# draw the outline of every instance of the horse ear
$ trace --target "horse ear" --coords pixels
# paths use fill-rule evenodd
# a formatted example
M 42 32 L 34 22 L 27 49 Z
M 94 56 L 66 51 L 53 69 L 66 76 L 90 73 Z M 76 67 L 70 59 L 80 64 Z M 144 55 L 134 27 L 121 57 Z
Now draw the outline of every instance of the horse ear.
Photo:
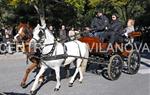
M 44 30 L 46 28 L 46 24 L 45 23 L 42 27 Z
M 40 23 L 39 25 L 38 23 L 36 27 L 40 27 Z

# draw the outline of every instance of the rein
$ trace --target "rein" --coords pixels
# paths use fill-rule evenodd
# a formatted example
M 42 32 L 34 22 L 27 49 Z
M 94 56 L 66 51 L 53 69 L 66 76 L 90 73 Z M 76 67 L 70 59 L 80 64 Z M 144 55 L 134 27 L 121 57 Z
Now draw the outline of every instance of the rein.
M 29 51 L 28 50 L 26 50 L 26 47 L 27 46 L 26 43 L 28 43 L 31 39 L 32 38 L 32 32 L 31 32 L 32 31 L 31 28 L 27 26 L 26 24 L 21 24 L 19 25 L 19 29 L 21 32 L 18 32 L 18 34 L 17 35 L 19 35 L 19 38 L 21 36 L 21 39 L 20 40 L 22 40 L 22 42 L 24 43 L 24 48 L 26 53 L 25 53 L 26 54 L 26 64 L 28 64 L 29 62 L 28 63 L 29 55 L 28 54 L 29 54 Z M 24 35 L 22 35 L 22 32 L 24 33 Z M 22 28 L 22 30 L 20 30 Z M 23 37 L 22 36 L 23 36 Z
M 53 46 L 52 48 L 51 51 L 46 54 L 42 54 L 42 56 L 50 56 L 48 55 L 52 56 L 54 52 L 56 45 L 56 40 L 54 43 L 50 44 L 45 44 L 45 47 L 41 48 L 43 49 L 48 46 L 54 45 Z
M 57 44 L 56 39 L 54 39 L 54 43 L 46 44 L 43 45 L 45 46 L 41 48 L 42 51 L 45 47 L 50 46 L 52 45 L 52 49 L 50 50 L 51 51 L 46 54 L 41 54 L 41 58 L 39 59 L 43 59 L 45 57 L 52 56 L 55 50 Z M 40 40 L 38 40 L 34 38 L 33 38 L 37 43 L 41 43 Z M 44 34 L 44 40 L 47 38 L 46 35 L 45 31 Z M 39 28 L 43 31 L 44 31 L 48 28 L 46 27 L 47 28 L 42 29 L 44 28 Z M 41 38 L 41 37 L 40 36 L 40 38 Z
M 64 50 L 64 54 L 56 55 L 53 56 L 54 53 L 57 45 L 57 41 L 58 40 L 54 39 L 54 42 L 49 44 L 44 44 L 43 43 L 44 47 L 41 47 L 41 49 L 42 51 L 45 47 L 53 45 L 52 46 L 52 47 L 50 51 L 46 54 L 41 54 L 41 56 L 39 57 L 35 56 L 42 61 L 55 60 L 64 58 L 62 59 L 66 59 L 68 57 L 72 57 L 84 59 L 89 59 L 81 56 L 81 51 L 77 42 L 74 42 L 78 45 L 79 51 L 79 56 L 75 56 L 69 55 L 67 54 L 65 49 L 66 49 L 64 44 L 63 43 Z M 33 39 L 38 43 L 40 43 L 41 40 L 38 40 L 34 38 L 31 39 Z M 44 37 L 44 41 L 46 38 L 46 34 L 44 31 L 44 36 L 43 34 Z M 47 28 L 42 29 L 41 27 L 41 30 L 45 31 Z M 41 36 L 40 38 L 42 38 Z

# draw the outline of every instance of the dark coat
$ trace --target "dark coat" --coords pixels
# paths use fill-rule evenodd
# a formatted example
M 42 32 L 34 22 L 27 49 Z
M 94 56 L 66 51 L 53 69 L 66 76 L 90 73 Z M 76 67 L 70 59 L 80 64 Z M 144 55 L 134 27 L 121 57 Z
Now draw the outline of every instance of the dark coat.
M 62 42 L 66 42 L 68 37 L 67 38 L 66 30 L 60 30 L 59 37 L 61 41 Z
M 97 31 L 95 32 L 99 31 L 103 31 L 105 28 L 106 27 L 109 25 L 109 21 L 107 17 L 104 15 L 103 15 L 99 17 L 95 17 L 92 21 L 91 26 L 92 30 Z
M 114 32 L 118 34 L 122 34 L 123 28 L 123 27 L 120 21 L 118 19 L 116 20 L 111 22 L 110 27 L 109 25 L 109 30 Z

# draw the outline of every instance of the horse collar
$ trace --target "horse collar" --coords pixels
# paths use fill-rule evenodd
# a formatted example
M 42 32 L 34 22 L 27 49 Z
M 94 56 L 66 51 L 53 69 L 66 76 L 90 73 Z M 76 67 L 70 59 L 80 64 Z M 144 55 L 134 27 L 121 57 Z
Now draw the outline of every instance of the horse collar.
M 45 44 L 45 48 L 47 46 L 53 45 L 53 46 L 50 52 L 46 54 L 42 54 L 42 57 L 52 56 L 54 52 L 56 45 L 56 41 L 54 41 L 54 43 L 49 44 Z M 42 50 L 44 48 L 43 46 Z

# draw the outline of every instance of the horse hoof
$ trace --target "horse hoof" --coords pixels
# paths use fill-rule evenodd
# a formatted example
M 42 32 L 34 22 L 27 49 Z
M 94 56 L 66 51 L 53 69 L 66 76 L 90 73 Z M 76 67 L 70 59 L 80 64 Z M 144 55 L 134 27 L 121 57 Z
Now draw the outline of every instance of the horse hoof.
M 54 91 L 59 91 L 59 88 L 55 88 Z
M 45 79 L 39 79 L 38 84 L 41 84 L 45 82 Z
M 54 91 L 59 91 L 60 87 L 62 86 L 59 86 L 59 88 L 55 88 Z
M 80 84 L 82 84 L 82 81 L 79 81 Z
M 35 95 L 37 93 L 34 91 L 30 91 L 30 95 Z
M 73 83 L 69 83 L 69 87 L 72 87 L 73 85 Z
M 23 88 L 26 88 L 26 83 L 22 83 L 19 85 Z

